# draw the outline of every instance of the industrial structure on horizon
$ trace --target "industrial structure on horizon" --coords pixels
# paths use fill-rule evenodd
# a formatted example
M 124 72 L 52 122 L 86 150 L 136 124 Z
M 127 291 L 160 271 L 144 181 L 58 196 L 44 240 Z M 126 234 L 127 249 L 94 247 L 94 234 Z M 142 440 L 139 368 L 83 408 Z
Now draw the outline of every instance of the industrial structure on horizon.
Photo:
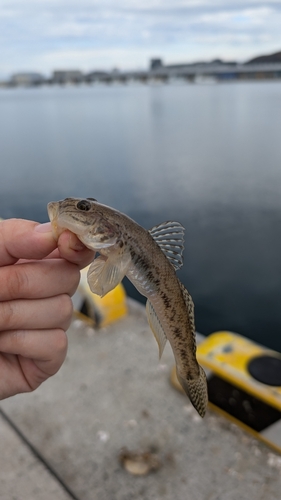
M 84 73 L 79 70 L 55 70 L 50 78 L 45 77 L 41 74 L 36 72 L 26 72 L 13 74 L 10 79 L 0 83 L 2 87 L 78 84 L 85 83 L 89 84 L 97 82 L 106 83 L 118 82 L 125 83 L 132 81 L 148 82 L 153 81 L 165 82 L 171 79 L 180 79 L 192 82 L 211 80 L 215 82 L 228 81 L 255 80 L 270 79 L 281 79 L 281 51 L 267 56 L 259 56 L 245 63 L 238 63 L 234 61 L 228 62 L 217 59 L 210 62 L 200 62 L 165 65 L 160 57 L 151 59 L 149 68 L 145 70 L 124 71 L 120 70 L 104 71 L 93 71 L 88 73 Z

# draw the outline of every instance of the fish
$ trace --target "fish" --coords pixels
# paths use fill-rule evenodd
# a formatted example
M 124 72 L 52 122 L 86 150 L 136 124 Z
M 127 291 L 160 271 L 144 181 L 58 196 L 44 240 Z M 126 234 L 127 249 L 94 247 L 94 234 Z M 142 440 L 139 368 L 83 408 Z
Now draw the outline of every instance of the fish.
M 95 252 L 94 257 L 87 274 L 88 283 L 92 292 L 102 297 L 117 286 L 126 275 L 138 291 L 147 298 L 146 311 L 149 325 L 156 339 L 159 349 L 160 359 L 168 339 L 175 358 L 177 377 L 189 399 L 201 417 L 205 416 L 208 400 L 207 381 L 205 372 L 196 359 L 196 342 L 194 312 L 194 305 L 190 294 L 178 278 L 176 272 L 183 264 L 184 236 L 184 227 L 178 222 L 168 221 L 147 230 L 129 217 L 115 209 L 100 203 L 95 198 L 67 198 L 63 200 L 48 203 L 47 208 L 55 239 L 66 229 L 74 233 L 85 246 Z

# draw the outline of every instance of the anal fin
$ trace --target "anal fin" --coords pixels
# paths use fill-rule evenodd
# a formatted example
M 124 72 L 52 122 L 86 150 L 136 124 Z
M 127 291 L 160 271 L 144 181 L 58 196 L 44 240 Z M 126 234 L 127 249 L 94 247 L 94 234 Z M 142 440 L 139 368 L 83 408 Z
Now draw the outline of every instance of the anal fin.
M 153 333 L 158 344 L 159 350 L 159 359 L 161 359 L 162 354 L 164 350 L 167 340 L 167 338 L 159 319 L 150 301 L 148 300 L 147 299 L 146 305 L 146 309 L 148 321 L 150 327 Z

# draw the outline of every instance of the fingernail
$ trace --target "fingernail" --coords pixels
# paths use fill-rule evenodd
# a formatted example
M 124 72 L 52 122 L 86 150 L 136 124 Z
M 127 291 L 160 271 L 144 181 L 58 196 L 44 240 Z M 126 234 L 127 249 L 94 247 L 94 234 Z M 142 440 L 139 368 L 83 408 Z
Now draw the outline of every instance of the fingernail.
M 71 248 L 78 251 L 86 249 L 85 248 L 84 244 L 80 243 L 82 242 L 77 242 L 72 246 L 71 247 Z
M 50 224 L 50 222 L 46 222 L 48 223 L 39 224 L 35 227 L 35 231 L 41 233 L 45 233 L 52 232 L 51 222 Z
M 77 236 L 70 232 L 69 235 L 68 243 L 70 248 L 73 250 L 80 251 L 85 249 L 85 247 L 83 243 L 77 238 Z

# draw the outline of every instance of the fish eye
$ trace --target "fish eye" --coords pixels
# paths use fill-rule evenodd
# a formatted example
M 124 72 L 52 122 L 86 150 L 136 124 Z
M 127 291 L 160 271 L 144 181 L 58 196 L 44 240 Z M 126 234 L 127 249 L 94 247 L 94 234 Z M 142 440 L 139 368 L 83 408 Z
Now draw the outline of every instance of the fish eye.
M 77 203 L 77 209 L 84 211 L 89 211 L 91 207 L 91 203 L 89 201 L 85 200 L 82 200 Z

